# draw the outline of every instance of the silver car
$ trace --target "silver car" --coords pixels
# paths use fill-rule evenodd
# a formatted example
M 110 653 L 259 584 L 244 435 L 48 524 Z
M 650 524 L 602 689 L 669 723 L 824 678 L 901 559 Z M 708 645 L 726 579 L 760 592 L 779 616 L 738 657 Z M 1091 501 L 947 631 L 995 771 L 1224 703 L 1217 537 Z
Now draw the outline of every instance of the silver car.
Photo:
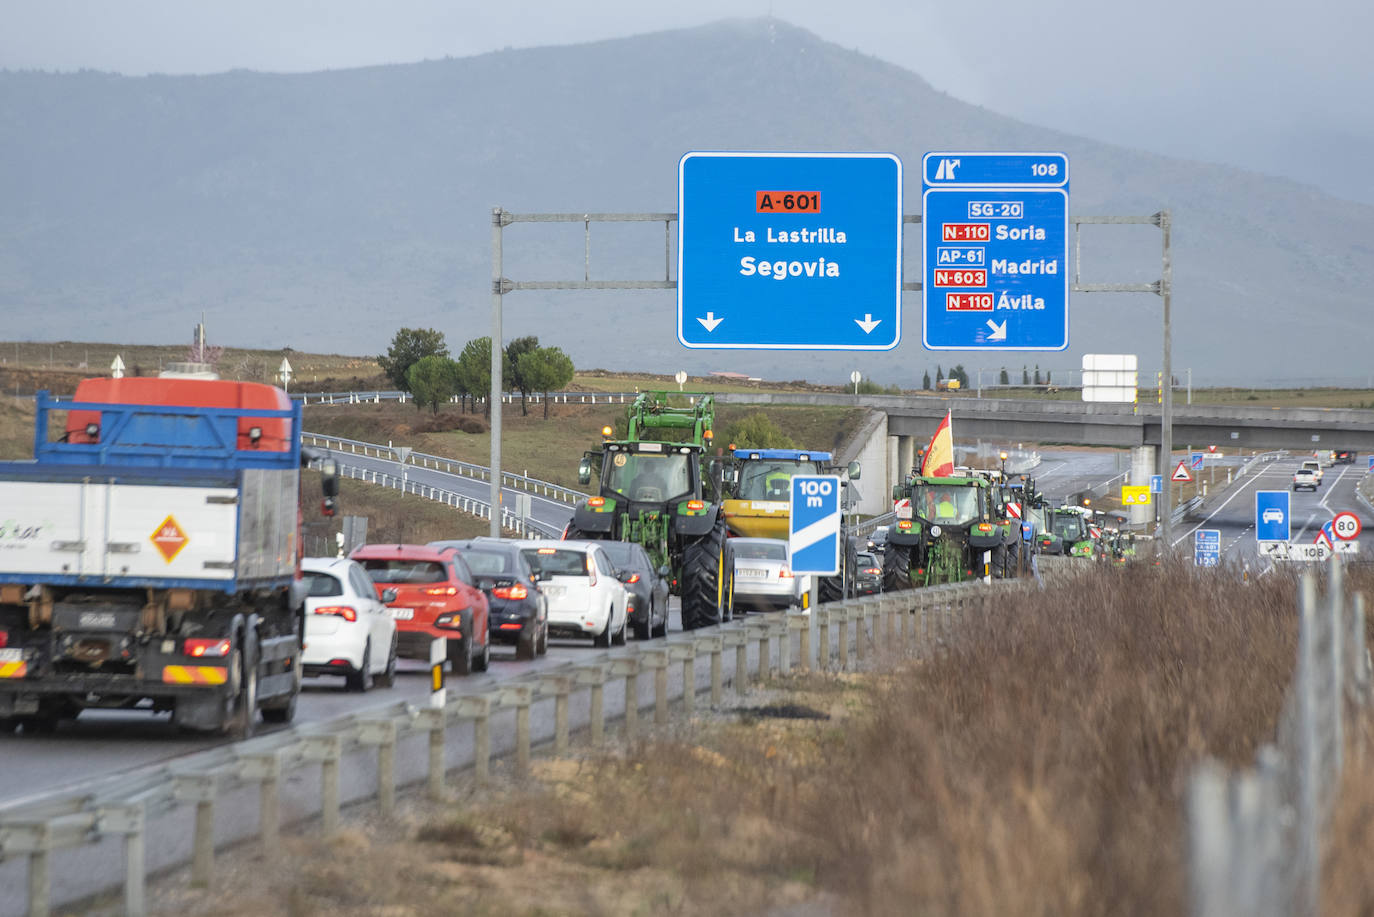
M 735 575 L 734 596 L 735 608 L 762 611 L 782 609 L 800 605 L 810 586 L 809 577 L 794 575 L 791 569 L 787 541 L 762 538 L 732 538 L 729 542 L 735 557 L 734 565 Z

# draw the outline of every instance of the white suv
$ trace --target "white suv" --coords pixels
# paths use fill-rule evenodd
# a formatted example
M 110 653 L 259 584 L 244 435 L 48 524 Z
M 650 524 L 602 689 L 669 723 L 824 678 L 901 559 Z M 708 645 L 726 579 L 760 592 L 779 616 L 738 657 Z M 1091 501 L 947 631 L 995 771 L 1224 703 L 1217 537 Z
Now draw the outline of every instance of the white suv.
M 516 543 L 538 580 L 539 588 L 546 598 L 548 627 L 551 636 L 591 636 L 596 646 L 624 645 L 626 641 L 628 596 L 623 584 L 617 579 L 617 569 L 604 549 L 595 541 L 523 540 Z
M 1315 492 L 1318 488 L 1319 480 L 1310 468 L 1302 467 L 1297 470 L 1293 476 L 1292 487 L 1293 491 L 1297 491 L 1301 489 L 1308 489 Z
M 1300 470 L 1308 470 L 1312 472 L 1318 485 L 1322 483 L 1324 472 L 1320 461 L 1316 459 L 1303 460 Z

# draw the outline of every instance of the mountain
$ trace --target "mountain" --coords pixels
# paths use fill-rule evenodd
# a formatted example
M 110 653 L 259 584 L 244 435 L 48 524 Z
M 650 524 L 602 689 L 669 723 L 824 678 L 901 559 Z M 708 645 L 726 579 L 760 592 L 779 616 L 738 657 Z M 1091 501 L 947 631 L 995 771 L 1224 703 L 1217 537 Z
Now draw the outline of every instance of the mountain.
M 179 342 L 205 311 L 212 344 L 380 354 L 401 325 L 444 330 L 453 351 L 490 329 L 493 206 L 516 212 L 675 212 L 678 159 L 688 150 L 878 150 L 896 153 L 904 162 L 906 212 L 920 211 L 920 159 L 929 150 L 1060 150 L 1071 158 L 1071 212 L 1096 216 L 1173 212 L 1173 366 L 1192 369 L 1195 384 L 1276 382 L 1339 375 L 1364 380 L 1374 256 L 1374 210 L 1285 179 L 1132 151 L 1022 123 L 939 93 L 917 75 L 772 19 L 745 20 L 574 46 L 513 50 L 467 58 L 297 75 L 232 72 L 211 76 L 125 77 L 103 73 L 0 72 L 0 301 L 10 338 Z M 921 295 L 906 294 L 902 347 L 886 354 L 688 351 L 676 342 L 673 292 L 518 292 L 505 296 L 505 337 L 533 334 L 568 351 L 578 365 L 634 369 L 739 370 L 773 377 L 839 381 L 857 366 L 877 382 L 914 386 L 927 369 L 959 363 L 991 382 L 1000 366 L 1076 369 L 1084 352 L 1135 352 L 1150 376 L 1160 363 L 1161 304 L 1149 294 L 1078 294 L 1071 299 L 1071 350 L 1060 354 L 929 353 L 920 344 Z M 504 276 L 516 280 L 582 279 L 585 264 L 582 226 L 515 225 L 503 232 Z M 1140 282 L 1160 274 L 1160 232 L 1155 227 L 1087 227 L 1083 231 L 1084 282 Z M 663 279 L 665 233 L 653 223 L 592 228 L 591 276 L 602 279 Z M 906 239 L 906 277 L 919 277 L 919 235 Z

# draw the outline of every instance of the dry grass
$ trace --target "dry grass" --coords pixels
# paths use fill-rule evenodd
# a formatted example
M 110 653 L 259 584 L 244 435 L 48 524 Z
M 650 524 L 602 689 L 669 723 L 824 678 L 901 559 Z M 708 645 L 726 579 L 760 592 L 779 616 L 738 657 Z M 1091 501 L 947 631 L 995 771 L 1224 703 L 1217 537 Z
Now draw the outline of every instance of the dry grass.
M 307 556 L 331 555 L 336 551 L 334 536 L 342 531 L 343 515 L 365 516 L 368 520 L 367 541 L 374 543 L 425 543 L 436 540 L 469 538 L 489 534 L 489 522 L 451 507 L 378 485 L 350 479 L 341 479 L 336 517 L 326 518 L 319 515 L 320 477 L 317 472 L 302 472 L 302 504 L 305 509 L 302 542 Z
M 341 868 L 337 842 L 302 842 L 260 878 L 252 905 L 226 909 L 213 891 L 194 901 L 181 894 L 167 913 L 271 914 L 453 914 L 457 889 L 467 914 L 783 914 L 800 901 L 815 906 L 795 913 L 887 915 L 1174 915 L 1187 911 L 1182 804 L 1186 776 L 1204 755 L 1245 767 L 1272 737 L 1295 655 L 1295 583 L 1280 576 L 1246 584 L 1180 567 L 1142 566 L 1091 573 L 1076 586 L 1033 593 L 964 626 L 938 656 L 919 663 L 894 661 L 864 676 L 794 675 L 771 681 L 766 699 L 815 708 L 828 719 L 779 719 L 720 711 L 699 716 L 694 730 L 660 736 L 623 752 L 536 762 L 534 781 L 504 779 L 365 834 L 368 849 Z M 1327 914 L 1370 913 L 1374 891 L 1366 864 L 1374 848 L 1374 782 L 1367 766 L 1352 765 L 1327 858 Z M 1374 575 L 1357 571 L 1354 585 L 1369 591 Z

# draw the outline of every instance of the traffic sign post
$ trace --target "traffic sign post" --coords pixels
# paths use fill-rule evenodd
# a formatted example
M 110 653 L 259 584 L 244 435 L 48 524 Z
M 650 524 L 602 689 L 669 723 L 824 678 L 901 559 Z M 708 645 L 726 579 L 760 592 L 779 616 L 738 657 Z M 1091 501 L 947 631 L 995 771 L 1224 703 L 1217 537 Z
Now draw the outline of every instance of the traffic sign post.
M 1218 565 L 1220 556 L 1220 530 L 1200 530 L 1195 531 L 1195 565 L 1206 567 L 1213 567 Z
M 789 555 L 793 574 L 837 575 L 840 571 L 841 478 L 836 476 L 796 475 L 791 478 L 791 494 L 789 526 Z
M 1290 493 L 1286 491 L 1258 491 L 1256 495 L 1255 510 L 1255 526 L 1256 540 L 1260 542 L 1288 542 L 1291 534 L 1290 521 Z
M 923 158 L 923 241 L 924 347 L 933 350 L 979 350 L 1062 351 L 1068 348 L 1069 319 L 1068 312 L 1068 160 L 1064 153 L 931 152 Z
M 899 158 L 887 153 L 806 153 L 688 152 L 679 163 L 678 339 L 685 347 L 730 349 L 891 350 L 900 342 L 902 271 L 902 170 Z

